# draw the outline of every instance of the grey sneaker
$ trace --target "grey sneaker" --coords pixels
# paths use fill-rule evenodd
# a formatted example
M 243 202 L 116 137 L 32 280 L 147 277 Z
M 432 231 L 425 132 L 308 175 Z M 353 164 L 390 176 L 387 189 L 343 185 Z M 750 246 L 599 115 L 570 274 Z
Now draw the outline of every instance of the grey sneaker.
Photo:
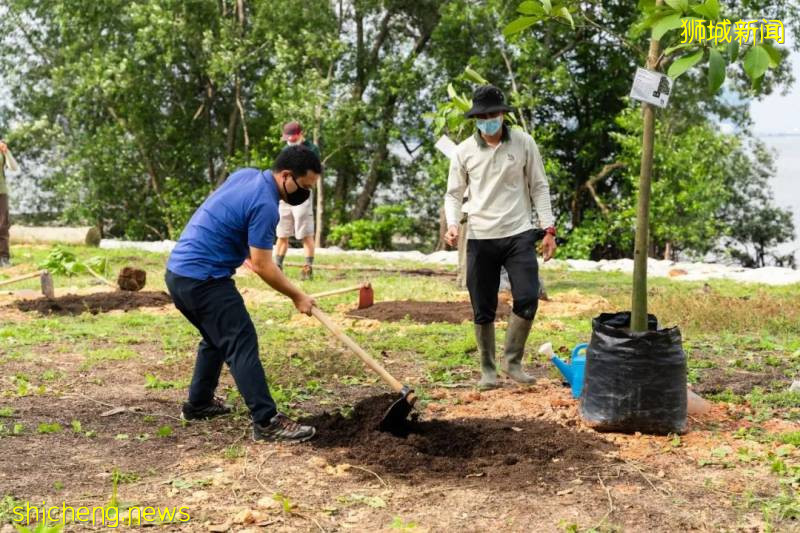
M 313 426 L 303 425 L 291 419 L 282 413 L 279 413 L 270 420 L 270 424 L 266 425 L 253 424 L 253 440 L 257 441 L 261 440 L 265 441 L 282 442 L 302 442 L 310 439 L 314 436 L 316 431 Z
M 195 406 L 188 402 L 184 402 L 181 412 L 181 419 L 188 421 L 195 420 L 204 420 L 226 415 L 232 413 L 232 406 L 227 404 L 220 398 L 215 397 L 209 404 L 202 406 Z
M 9 258 L 0 258 L 0 268 L 10 267 L 11 266 L 11 262 Z

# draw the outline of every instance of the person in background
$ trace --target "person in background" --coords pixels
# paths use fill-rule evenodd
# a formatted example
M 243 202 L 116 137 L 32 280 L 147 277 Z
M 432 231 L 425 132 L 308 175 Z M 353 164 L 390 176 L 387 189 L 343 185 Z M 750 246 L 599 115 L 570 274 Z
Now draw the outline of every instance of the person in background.
M 476 132 L 459 144 L 451 161 L 444 204 L 448 229 L 444 240 L 453 247 L 458 242 L 462 212 L 467 214 L 466 257 L 467 285 L 474 314 L 475 333 L 481 360 L 481 378 L 478 384 L 480 389 L 497 387 L 497 373 L 495 363 L 495 319 L 502 266 L 508 272 L 513 300 L 513 311 L 508 321 L 502 369 L 509 378 L 521 383 L 531 383 L 535 380 L 522 369 L 524 349 L 538 307 L 539 289 L 536 252 L 537 232 L 532 223 L 532 210 L 536 211 L 538 222 L 544 234 L 542 245 L 544 261 L 550 260 L 556 249 L 554 219 L 551 210 L 549 187 L 538 147 L 530 135 L 504 123 L 504 114 L 512 110 L 505 103 L 504 95 L 497 87 L 487 85 L 477 88 L 472 97 L 472 107 L 465 116 L 476 119 Z
M 13 171 L 19 171 L 18 166 L 6 144 L 1 138 L 0 140 L 0 268 L 11 266 L 10 265 L 9 228 L 10 228 L 9 207 L 9 202 L 8 191 L 5 173 L 6 168 Z
M 314 240 L 315 236 L 315 227 L 313 209 L 313 194 L 299 206 L 292 206 L 282 200 L 279 207 L 280 219 L 277 229 L 277 242 L 275 247 L 276 263 L 283 270 L 283 263 L 289 247 L 289 237 L 293 235 L 298 240 L 302 241 L 305 253 L 305 263 L 302 270 L 301 279 L 313 279 L 313 265 L 315 250 Z M 312 142 L 304 138 L 303 130 L 300 122 L 292 121 L 284 124 L 282 138 L 288 146 L 301 145 L 311 150 L 320 158 L 319 148 Z

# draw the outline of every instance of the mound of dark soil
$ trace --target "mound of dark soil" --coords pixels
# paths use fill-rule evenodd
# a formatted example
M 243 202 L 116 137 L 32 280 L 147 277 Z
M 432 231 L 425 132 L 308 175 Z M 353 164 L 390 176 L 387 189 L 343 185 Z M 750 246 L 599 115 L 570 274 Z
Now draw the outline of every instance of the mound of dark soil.
M 335 413 L 324 413 L 306 420 L 317 427 L 317 436 L 309 443 L 332 462 L 346 462 L 421 482 L 429 478 L 480 478 L 490 483 L 512 486 L 524 486 L 547 481 L 572 481 L 580 470 L 617 463 L 604 454 L 615 449 L 614 445 L 589 433 L 582 433 L 548 421 L 501 419 L 409 420 L 405 429 L 406 437 L 396 437 L 376 429 L 386 410 L 398 396 L 388 394 L 368 398 L 358 403 L 348 417 Z
M 146 271 L 131 267 L 125 266 L 120 273 L 117 282 L 120 289 L 127 291 L 138 291 L 144 288 L 146 281 Z
M 445 302 L 403 300 L 405 301 L 387 301 L 377 302 L 371 307 L 364 309 L 354 309 L 346 314 L 351 317 L 374 319 L 384 321 L 400 321 L 407 318 L 418 323 L 432 323 L 436 322 L 459 323 L 473 319 L 473 312 L 470 302 Z M 510 306 L 499 300 L 496 318 L 501 319 L 506 318 L 511 312 Z
M 142 307 L 161 307 L 172 303 L 171 297 L 163 291 L 132 292 L 128 291 L 115 291 L 113 292 L 104 292 L 85 295 L 74 295 L 70 294 L 52 299 L 42 298 L 15 301 L 13 305 L 22 311 L 29 312 L 36 311 L 45 315 L 51 314 L 60 315 L 79 315 L 85 312 L 96 314 L 116 310 L 128 311 Z

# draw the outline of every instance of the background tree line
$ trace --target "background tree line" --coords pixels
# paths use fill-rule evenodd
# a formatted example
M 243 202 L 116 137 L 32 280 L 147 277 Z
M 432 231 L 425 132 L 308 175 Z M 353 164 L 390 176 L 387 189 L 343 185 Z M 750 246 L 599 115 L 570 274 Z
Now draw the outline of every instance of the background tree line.
M 61 221 L 97 223 L 106 234 L 136 239 L 176 238 L 192 211 L 235 167 L 267 167 L 281 146 L 280 126 L 289 119 L 301 120 L 309 137 L 320 145 L 325 159 L 323 238 L 353 246 L 387 247 L 393 231 L 415 236 L 428 248 L 435 247 L 448 162 L 432 147 L 440 130 L 458 139 L 469 133 L 461 121 L 447 119 L 448 84 L 467 96 L 476 85 L 464 71 L 467 66 L 511 94 L 519 123 L 534 135 L 545 158 L 559 224 L 568 241 L 561 253 L 591 259 L 631 256 L 641 131 L 637 105 L 627 99 L 633 74 L 649 41 L 637 8 L 628 0 L 591 0 L 574 17 L 575 27 L 546 24 L 506 40 L 500 30 L 517 17 L 518 0 L 310 0 L 303 2 L 240 0 L 7 0 L 0 10 L 0 77 L 12 99 L 0 112 L 0 127 L 42 190 L 40 209 L 57 213 Z M 764 264 L 776 244 L 794 238 L 790 215 L 774 205 L 767 181 L 774 170 L 771 156 L 760 142 L 747 134 L 749 85 L 743 73 L 731 66 L 721 96 L 710 98 L 704 76 L 681 76 L 671 97 L 669 115 L 659 119 L 652 204 L 651 256 L 700 256 L 716 249 L 746 264 Z M 799 7 L 789 0 L 734 0 L 726 3 L 739 15 L 783 20 L 787 34 L 800 28 Z M 780 90 L 792 84 L 789 62 L 783 61 L 764 78 L 762 93 Z M 746 133 L 721 134 L 722 120 Z

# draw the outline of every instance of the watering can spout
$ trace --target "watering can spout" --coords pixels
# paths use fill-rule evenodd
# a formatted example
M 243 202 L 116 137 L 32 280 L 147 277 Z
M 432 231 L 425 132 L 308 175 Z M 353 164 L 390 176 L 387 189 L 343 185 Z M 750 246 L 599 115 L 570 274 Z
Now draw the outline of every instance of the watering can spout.
M 551 360 L 556 367 L 557 367 L 564 377 L 568 383 L 572 384 L 573 376 L 573 369 L 571 365 L 566 363 L 557 356 L 552 356 Z

